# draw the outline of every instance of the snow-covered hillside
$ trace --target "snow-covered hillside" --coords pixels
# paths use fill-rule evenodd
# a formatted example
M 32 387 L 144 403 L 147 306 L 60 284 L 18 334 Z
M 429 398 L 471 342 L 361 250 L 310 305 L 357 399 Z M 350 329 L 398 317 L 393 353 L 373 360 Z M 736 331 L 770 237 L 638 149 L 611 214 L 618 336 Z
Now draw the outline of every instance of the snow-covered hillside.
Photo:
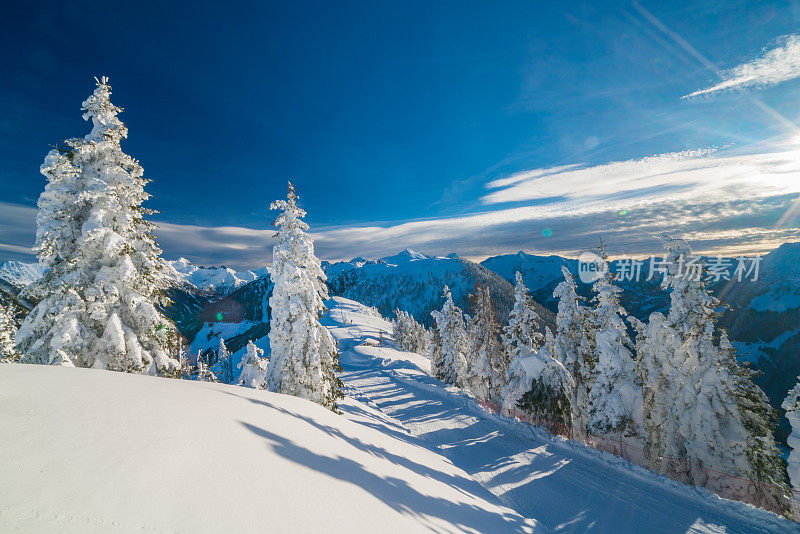
M 190 284 L 201 291 L 221 296 L 229 294 L 240 287 L 268 273 L 268 269 L 264 267 L 258 269 L 239 271 L 226 267 L 210 267 L 196 266 L 183 257 L 179 259 L 165 262 L 171 270 L 166 274 L 176 282 L 184 282 Z M 44 273 L 46 269 L 39 263 L 28 263 L 16 261 L 9 261 L 0 265 L 0 279 L 20 289 L 25 287 L 38 280 Z
M 342 401 L 342 417 L 302 399 L 234 386 L 164 379 L 97 370 L 9 364 L 0 366 L 0 452 L 0 531 L 7 532 L 320 532 L 530 532 L 543 530 L 500 503 L 490 492 L 375 409 L 352 398 Z
M 800 525 L 742 503 L 723 500 L 708 492 L 652 474 L 621 459 L 551 435 L 535 427 L 485 412 L 472 398 L 431 378 L 426 357 L 392 348 L 391 325 L 368 306 L 334 296 L 322 321 L 339 343 L 346 395 L 340 416 L 304 400 L 236 386 L 165 379 L 95 370 L 0 364 L 0 450 L 0 531 L 117 532 L 147 531 L 164 532 L 250 531 L 291 532 L 532 532 L 678 532 L 777 533 L 800 532 Z
M 433 257 L 408 249 L 395 255 L 375 260 L 356 258 L 350 261 L 331 264 L 323 262 L 323 267 L 328 277 L 328 282 L 333 294 L 355 300 L 377 308 L 382 315 L 389 317 L 398 308 L 411 314 L 418 321 L 426 325 L 431 325 L 430 312 L 442 306 L 442 290 L 445 285 L 449 286 L 456 305 L 467 311 L 471 310 L 467 296 L 475 291 L 476 283 L 488 285 L 500 317 L 505 320 L 513 303 L 513 286 L 495 273 L 477 264 L 453 254 L 443 257 Z M 540 307 L 546 321 L 552 319 L 552 314 Z
M 8 261 L 0 265 L 0 279 L 19 289 L 23 288 L 38 280 L 43 275 L 46 270 L 44 266 L 38 263 L 28 263 L 16 261 Z
M 617 457 L 549 434 L 532 426 L 488 413 L 471 398 L 443 385 L 428 374 L 430 362 L 421 356 L 396 350 L 386 341 L 392 325 L 358 302 L 336 297 L 327 303 L 330 311 L 324 322 L 339 342 L 347 394 L 373 407 L 471 475 L 509 506 L 556 532 L 663 533 L 685 532 L 734 533 L 772 532 L 800 532 L 800 525 L 742 503 L 724 500 L 704 490 L 683 485 L 645 470 Z M 382 339 L 387 346 L 378 346 Z
M 239 271 L 226 267 L 210 267 L 196 266 L 183 257 L 179 259 L 167 262 L 174 271 L 172 275 L 174 279 L 189 283 L 202 291 L 210 292 L 220 296 L 225 296 L 247 283 L 251 282 L 268 273 L 268 269 L 264 267 L 259 269 Z

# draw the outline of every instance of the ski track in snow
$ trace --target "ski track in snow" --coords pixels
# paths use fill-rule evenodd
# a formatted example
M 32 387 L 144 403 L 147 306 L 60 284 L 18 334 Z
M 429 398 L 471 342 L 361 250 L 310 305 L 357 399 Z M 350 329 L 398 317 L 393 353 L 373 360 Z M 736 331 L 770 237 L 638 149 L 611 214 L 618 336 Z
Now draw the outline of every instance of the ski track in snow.
M 418 438 L 429 448 L 443 455 L 523 516 L 532 518 L 556 532 L 671 533 L 677 532 L 776 533 L 800 532 L 800 525 L 742 503 L 723 500 L 705 490 L 684 485 L 647 471 L 622 459 L 549 434 L 538 428 L 486 412 L 474 400 L 452 388 L 447 388 L 427 374 L 428 361 L 421 356 L 376 346 L 381 332 L 384 339 L 391 333 L 391 323 L 368 313 L 362 304 L 336 297 L 329 304 L 332 311 L 324 321 L 344 350 L 340 358 L 344 371 L 341 376 L 349 395 L 380 411 L 393 428 Z

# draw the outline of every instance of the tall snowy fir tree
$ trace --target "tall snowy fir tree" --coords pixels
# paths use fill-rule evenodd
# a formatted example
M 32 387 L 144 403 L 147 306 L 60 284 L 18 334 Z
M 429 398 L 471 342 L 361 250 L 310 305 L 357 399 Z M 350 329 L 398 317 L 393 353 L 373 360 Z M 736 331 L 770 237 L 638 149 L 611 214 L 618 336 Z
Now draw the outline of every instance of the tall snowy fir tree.
M 438 367 L 436 377 L 450 384 L 460 387 L 466 387 L 467 363 L 467 334 L 463 311 L 454 304 L 449 287 L 445 286 L 443 290 L 444 303 L 441 310 L 431 312 L 440 341 L 441 363 Z
M 269 302 L 271 311 L 269 336 L 271 349 L 270 363 L 267 372 L 267 386 L 271 391 L 301 397 L 337 411 L 337 400 L 343 398 L 342 383 L 335 373 L 341 370 L 335 342 L 329 331 L 319 322 L 326 309 L 324 303 L 328 296 L 326 277 L 314 252 L 313 241 L 306 232 L 308 226 L 302 219 L 307 213 L 298 206 L 294 187 L 289 182 L 287 199 L 273 202 L 270 208 L 281 212 L 274 223 L 278 230 L 273 251 L 272 279 L 274 286 Z
M 577 293 L 577 287 L 571 273 L 562 265 L 562 272 L 564 279 L 554 290 L 553 297 L 559 299 L 554 344 L 551 355 L 568 370 L 572 378 L 572 389 L 570 395 L 570 404 L 572 412 L 572 428 L 579 433 L 586 432 L 589 419 L 589 395 L 595 376 L 596 359 L 589 310 L 582 304 L 582 300 Z
M 523 281 L 521 273 L 517 271 L 516 278 L 514 307 L 509 315 L 509 324 L 502 330 L 501 341 L 502 349 L 491 362 L 494 399 L 507 413 L 516 409 L 517 403 L 523 394 L 532 386 L 520 361 L 535 354 L 541 347 L 545 339 L 539 331 L 540 319 L 534 307 L 533 302 Z
M 82 103 L 83 119 L 92 121 L 92 131 L 83 139 L 70 139 L 48 153 L 40 170 L 48 181 L 38 203 L 36 250 L 39 260 L 48 270 L 41 280 L 26 290 L 26 295 L 38 303 L 28 315 L 16 336 L 16 344 L 25 362 L 98 368 L 137 373 L 174 375 L 179 364 L 171 355 L 177 349 L 175 326 L 158 311 L 157 305 L 167 303 L 162 291 L 168 286 L 160 250 L 152 233 L 154 225 L 143 218 L 153 212 L 141 206 L 149 197 L 144 188 L 148 182 L 139 163 L 123 152 L 119 143 L 127 137 L 127 129 L 117 116 L 122 110 L 110 102 L 111 87 L 105 77 L 98 81 L 94 93 Z
M 618 437 L 621 435 L 639 438 L 643 437 L 642 416 L 642 393 L 636 377 L 634 360 L 631 350 L 633 346 L 623 319 L 627 314 L 620 304 L 619 295 L 622 290 L 613 283 L 613 274 L 610 269 L 604 251 L 603 258 L 606 268 L 601 270 L 601 275 L 593 285 L 594 305 L 589 314 L 590 330 L 594 337 L 596 366 L 594 370 L 594 380 L 588 394 L 588 413 L 587 430 L 592 434 Z
M 216 374 L 220 381 L 224 383 L 232 383 L 234 378 L 233 373 L 233 362 L 229 351 L 222 337 L 219 337 L 219 346 L 217 351 L 215 367 L 217 370 Z
M 764 412 L 751 403 L 760 396 L 750 376 L 740 368 L 726 336 L 722 336 L 722 351 L 714 342 L 716 312 L 719 302 L 704 286 L 703 278 L 705 266 L 700 258 L 693 255 L 686 240 L 665 238 L 666 253 L 662 288 L 671 289 L 669 314 L 652 313 L 647 327 L 641 327 L 637 340 L 638 365 L 643 387 L 644 405 L 644 423 L 652 462 L 672 476 L 689 482 L 749 498 L 772 498 L 778 503 L 785 502 L 784 466 L 771 437 L 764 439 Z M 734 476 L 716 476 L 713 471 L 691 468 L 692 463 Z M 742 480 L 757 480 L 771 485 L 753 487 Z M 676 461 L 661 461 L 660 456 L 680 459 Z
M 782 403 L 782 407 L 786 412 L 786 416 L 790 423 L 791 427 L 791 432 L 787 439 L 787 443 L 791 450 L 788 459 L 788 473 L 794 491 L 800 491 L 800 377 L 798 377 L 798 381 L 795 386 L 791 389 Z
M 258 389 L 266 389 L 267 385 L 266 375 L 269 362 L 263 356 L 265 351 L 258 347 L 250 339 L 246 347 L 246 352 L 239 364 L 237 366 L 241 371 L 237 383 L 246 387 Z
M 487 401 L 491 400 L 493 391 L 492 382 L 493 378 L 492 367 L 492 362 L 503 352 L 499 337 L 500 327 L 495 306 L 491 298 L 488 286 L 478 286 L 474 295 L 471 296 L 472 303 L 473 317 L 468 327 L 468 335 L 469 343 L 466 387 L 479 399 Z
M 20 356 L 16 351 L 14 339 L 17 331 L 17 328 L 14 316 L 14 308 L 10 305 L 5 307 L 0 301 L 0 361 L 7 362 L 13 362 L 18 360 Z

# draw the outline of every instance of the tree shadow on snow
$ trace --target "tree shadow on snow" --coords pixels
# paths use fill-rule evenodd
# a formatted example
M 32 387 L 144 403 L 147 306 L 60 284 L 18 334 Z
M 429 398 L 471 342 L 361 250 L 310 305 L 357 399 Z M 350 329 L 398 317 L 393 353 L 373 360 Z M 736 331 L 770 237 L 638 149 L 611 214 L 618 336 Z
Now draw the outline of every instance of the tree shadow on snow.
M 309 450 L 291 439 L 274 433 L 265 428 L 242 422 L 247 429 L 266 440 L 268 446 L 277 454 L 286 459 L 362 488 L 401 514 L 412 517 L 434 531 L 451 531 L 452 527 L 458 530 L 484 532 L 532 532 L 531 524 L 518 515 L 507 513 L 497 514 L 475 505 L 462 502 L 454 502 L 422 493 L 402 479 L 377 475 L 363 464 L 346 457 L 321 455 Z M 311 427 L 343 441 L 352 446 L 374 457 L 383 459 L 425 478 L 447 485 L 468 497 L 478 495 L 499 506 L 499 501 L 477 482 L 468 477 L 445 473 L 418 463 L 371 443 L 367 443 L 356 437 L 347 435 L 337 428 L 261 400 L 240 396 L 249 401 L 303 421 Z M 388 430 L 384 424 L 371 423 L 367 425 L 416 446 L 424 448 L 412 437 L 395 429 Z M 365 424 L 354 420 L 353 424 Z

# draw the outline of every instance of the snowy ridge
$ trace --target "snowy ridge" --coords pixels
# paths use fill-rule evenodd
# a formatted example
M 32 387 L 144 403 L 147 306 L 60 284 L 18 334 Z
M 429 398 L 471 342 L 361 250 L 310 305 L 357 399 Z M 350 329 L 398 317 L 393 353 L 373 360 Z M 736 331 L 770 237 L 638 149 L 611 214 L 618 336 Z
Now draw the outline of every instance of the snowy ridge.
M 165 262 L 172 268 L 171 277 L 175 280 L 186 282 L 205 292 L 215 293 L 220 296 L 225 296 L 242 286 L 259 278 L 269 272 L 266 267 L 254 270 L 237 271 L 227 267 L 208 267 L 196 266 L 183 257 L 179 259 Z
M 41 278 L 47 269 L 41 263 L 28 263 L 17 261 L 8 261 L 0 265 L 0 279 L 17 288 L 21 289 L 33 283 Z
M 348 298 L 375 307 L 386 317 L 393 316 L 396 308 L 410 313 L 418 322 L 428 326 L 432 323 L 430 312 L 440 308 L 443 301 L 442 292 L 444 285 L 450 287 L 455 304 L 467 312 L 471 310 L 468 295 L 474 293 L 476 283 L 488 286 L 501 320 L 505 320 L 513 304 L 513 286 L 493 271 L 453 254 L 443 257 L 433 257 L 407 249 L 395 255 L 375 260 L 356 258 L 348 262 L 322 263 L 332 294 Z M 546 322 L 552 321 L 552 314 L 540 306 L 539 310 Z

